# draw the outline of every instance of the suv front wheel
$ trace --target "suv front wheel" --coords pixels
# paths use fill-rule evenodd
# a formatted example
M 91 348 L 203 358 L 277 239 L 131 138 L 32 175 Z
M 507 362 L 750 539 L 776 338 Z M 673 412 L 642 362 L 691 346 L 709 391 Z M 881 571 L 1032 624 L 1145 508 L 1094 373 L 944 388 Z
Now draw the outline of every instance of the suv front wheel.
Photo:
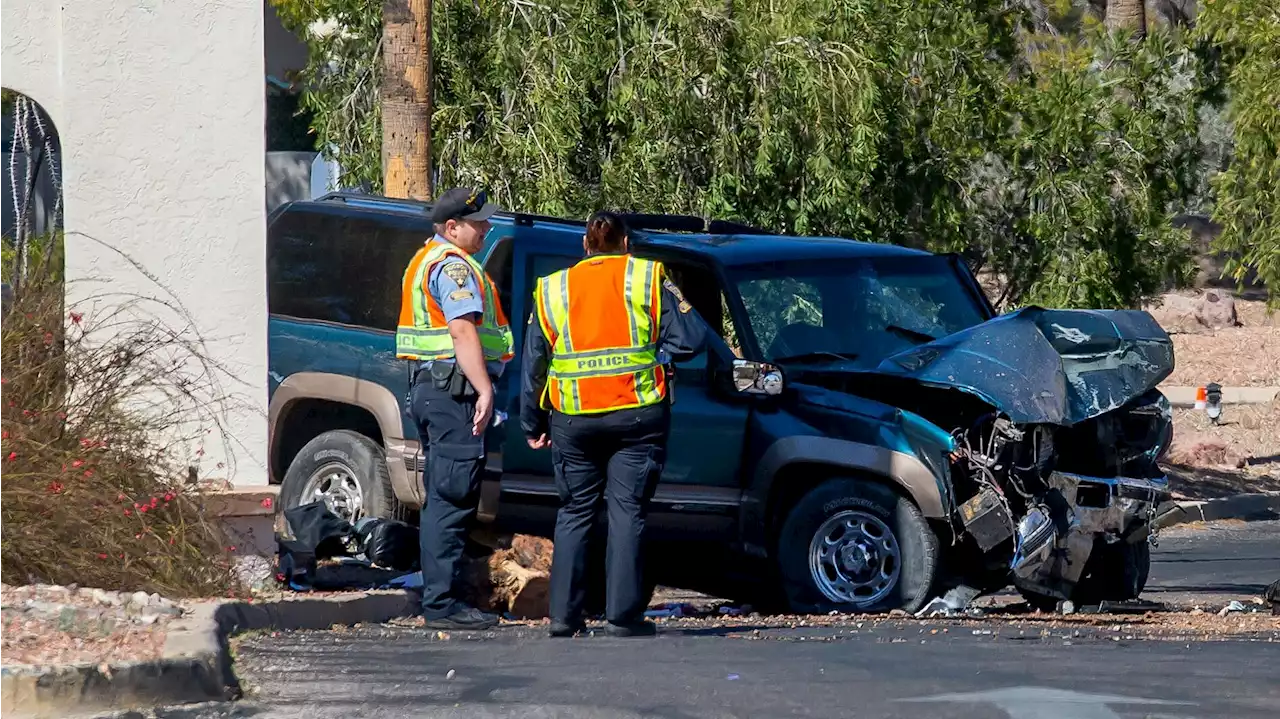
M 875 482 L 853 479 L 829 479 L 802 497 L 789 512 L 779 535 L 777 557 L 789 604 L 795 613 L 876 612 L 902 609 L 912 613 L 927 601 L 938 571 L 937 538 L 914 502 Z
M 331 512 L 352 523 L 363 517 L 402 519 L 405 511 L 394 494 L 383 448 L 367 436 L 350 430 L 332 430 L 319 435 L 306 444 L 293 459 L 282 482 L 280 500 L 283 510 L 322 500 Z

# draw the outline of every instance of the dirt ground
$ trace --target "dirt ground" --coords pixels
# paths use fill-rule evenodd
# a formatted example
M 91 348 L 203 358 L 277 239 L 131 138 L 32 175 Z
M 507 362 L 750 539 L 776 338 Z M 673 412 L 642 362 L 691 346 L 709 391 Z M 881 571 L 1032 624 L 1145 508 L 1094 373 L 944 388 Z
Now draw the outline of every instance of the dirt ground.
M 1174 442 L 1167 456 L 1166 467 L 1174 490 L 1186 497 L 1211 498 L 1246 492 L 1280 491 L 1280 400 L 1267 405 L 1226 405 L 1219 425 L 1213 425 L 1201 410 L 1174 409 Z
M 1203 386 L 1213 381 L 1224 386 L 1280 386 L 1280 312 L 1268 315 L 1263 301 L 1235 299 L 1239 326 L 1214 331 L 1201 327 L 1182 309 L 1184 305 L 1169 301 L 1147 309 L 1170 334 L 1174 344 L 1176 364 L 1173 374 L 1164 382 L 1169 385 Z M 1189 298 L 1196 297 L 1194 291 L 1165 296 Z

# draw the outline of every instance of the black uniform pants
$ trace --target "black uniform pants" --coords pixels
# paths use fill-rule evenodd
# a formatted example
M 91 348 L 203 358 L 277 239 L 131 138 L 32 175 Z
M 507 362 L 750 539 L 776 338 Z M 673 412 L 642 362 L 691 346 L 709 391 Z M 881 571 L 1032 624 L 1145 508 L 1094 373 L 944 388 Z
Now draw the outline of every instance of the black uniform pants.
M 664 464 L 670 421 L 669 405 L 663 404 L 596 415 L 552 414 L 550 432 L 555 479 L 560 501 L 554 536 L 554 549 L 550 583 L 550 612 L 552 619 L 572 623 L 582 621 L 587 591 L 589 545 L 602 500 L 607 507 L 606 588 L 606 620 L 617 624 L 640 621 L 650 597 L 646 596 L 641 541 L 648 507 Z
M 478 507 L 480 483 L 485 461 L 484 437 L 472 435 L 474 398 L 454 399 L 447 391 L 434 388 L 429 380 L 415 382 L 411 392 L 411 415 L 418 427 L 422 446 L 427 448 L 427 463 L 423 478 L 426 500 L 420 513 L 420 544 L 423 585 L 422 607 L 425 619 L 444 618 L 460 609 L 457 580 L 467 533 Z

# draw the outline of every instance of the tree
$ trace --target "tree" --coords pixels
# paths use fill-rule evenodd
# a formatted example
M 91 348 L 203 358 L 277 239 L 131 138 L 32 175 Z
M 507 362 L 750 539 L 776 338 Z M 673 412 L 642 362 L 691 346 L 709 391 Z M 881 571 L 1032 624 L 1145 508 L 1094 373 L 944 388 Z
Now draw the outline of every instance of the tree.
M 382 11 L 384 50 L 380 97 L 382 113 L 382 160 L 385 194 L 392 197 L 428 199 L 432 196 L 431 165 L 432 88 L 431 81 L 431 0 L 384 0 Z
M 1216 246 L 1229 256 L 1228 271 L 1240 282 L 1252 271 L 1268 286 L 1270 307 L 1280 306 L 1280 116 L 1280 16 L 1272 0 L 1214 0 L 1201 5 L 1198 31 L 1220 51 L 1228 96 L 1227 115 L 1232 124 L 1233 152 L 1226 170 L 1214 177 L 1215 206 L 1214 217 L 1223 227 Z
M 530 212 L 581 217 L 601 206 L 732 219 L 778 231 L 834 235 L 964 253 L 975 266 L 1009 279 L 1005 301 L 1130 307 L 1185 274 L 1187 237 L 1168 226 L 1186 196 L 1185 167 L 1199 155 L 1195 129 L 1197 61 L 1176 30 L 1156 42 L 1104 46 L 1100 32 L 1049 42 L 1035 33 L 1044 18 L 1005 0 L 801 0 L 784 4 L 759 0 L 547 0 L 537 3 L 479 3 L 437 0 L 433 17 L 435 90 L 432 144 L 441 183 L 486 187 L 504 205 Z M 369 143 L 351 146 L 351 164 L 367 169 Z M 355 93 L 356 83 L 325 80 L 338 91 Z M 330 106 L 362 105 L 331 97 Z
M 1126 30 L 1135 38 L 1140 38 L 1146 35 L 1147 27 L 1145 0 L 1107 0 L 1105 14 L 1105 22 L 1107 27 L 1112 30 Z

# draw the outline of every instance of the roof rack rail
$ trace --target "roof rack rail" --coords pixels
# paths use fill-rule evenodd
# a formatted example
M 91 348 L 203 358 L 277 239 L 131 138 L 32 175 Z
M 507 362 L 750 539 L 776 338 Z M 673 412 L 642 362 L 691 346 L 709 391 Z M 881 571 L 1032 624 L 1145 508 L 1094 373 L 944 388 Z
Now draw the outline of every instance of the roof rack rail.
M 629 228 L 641 230 L 718 234 L 742 234 L 771 235 L 776 233 L 746 224 L 723 220 L 706 220 L 701 217 L 689 215 L 650 213 L 619 213 Z M 355 189 L 330 191 L 315 200 L 321 202 L 352 202 L 421 210 L 431 206 L 430 202 L 410 199 L 392 198 Z M 536 222 L 541 222 L 584 226 L 586 221 L 531 213 L 504 211 L 499 214 L 510 216 L 517 225 L 529 226 Z
M 392 198 L 381 195 L 351 189 L 331 191 L 315 200 L 321 202 L 332 201 L 345 202 L 354 201 L 362 203 L 368 203 L 381 204 L 419 209 L 430 205 L 430 202 L 412 199 Z

